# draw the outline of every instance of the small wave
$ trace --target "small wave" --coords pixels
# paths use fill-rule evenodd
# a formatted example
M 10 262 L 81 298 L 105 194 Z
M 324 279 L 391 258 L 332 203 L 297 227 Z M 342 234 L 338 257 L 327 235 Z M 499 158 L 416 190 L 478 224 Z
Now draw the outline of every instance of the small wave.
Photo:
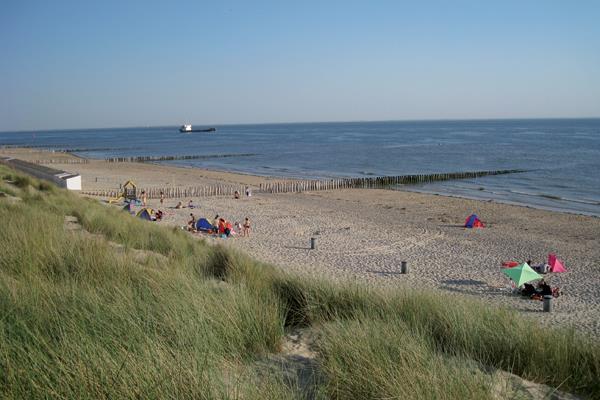
M 515 190 L 510 190 L 509 188 L 508 192 L 510 193 L 523 195 L 534 196 L 536 195 L 529 192 L 523 192 Z
M 537 193 L 523 192 L 515 190 L 508 190 L 509 193 L 517 194 L 527 196 L 540 197 L 549 199 L 554 200 L 571 202 L 584 204 L 595 205 L 600 205 L 600 201 L 596 200 L 588 199 L 578 199 L 562 197 L 557 195 L 542 193 Z
M 567 198 L 563 198 L 563 200 L 571 202 L 579 203 L 583 204 L 596 205 L 600 205 L 600 201 L 588 199 L 577 199 Z
M 548 194 L 538 194 L 537 196 L 550 199 L 557 200 L 565 200 L 562 197 L 554 195 Z
M 555 200 L 565 200 L 561 197 L 556 195 L 541 193 L 536 193 L 526 192 L 515 190 L 513 190 L 509 189 L 508 192 L 514 194 L 522 195 L 527 196 L 541 197 L 550 199 Z

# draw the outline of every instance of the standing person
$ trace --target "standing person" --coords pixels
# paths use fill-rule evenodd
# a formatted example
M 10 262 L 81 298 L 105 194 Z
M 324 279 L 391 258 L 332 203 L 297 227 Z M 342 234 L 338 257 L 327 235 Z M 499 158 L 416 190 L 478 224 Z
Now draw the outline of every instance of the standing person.
M 248 217 L 246 217 L 243 226 L 243 232 L 242 236 L 250 236 L 250 232 L 251 226 L 250 221 Z
M 145 191 L 142 191 L 141 194 L 142 205 L 145 207 L 147 204 L 147 196 Z
M 249 187 L 247 186 L 245 189 L 245 193 L 247 197 L 251 197 L 251 191 Z
M 164 193 L 162 190 L 160 193 L 160 202 L 161 206 L 163 205 L 164 201 Z
M 214 233 L 218 233 L 219 217 L 219 215 L 217 214 L 214 219 L 213 222 L 213 231 Z
M 195 232 L 196 230 L 196 219 L 193 213 L 190 213 L 190 219 L 188 222 L 188 231 Z

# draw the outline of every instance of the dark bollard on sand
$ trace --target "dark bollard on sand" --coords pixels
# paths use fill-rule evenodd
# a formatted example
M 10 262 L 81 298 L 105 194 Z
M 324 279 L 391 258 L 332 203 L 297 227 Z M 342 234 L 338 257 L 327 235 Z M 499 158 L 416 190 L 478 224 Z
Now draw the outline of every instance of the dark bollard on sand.
M 551 312 L 552 310 L 552 298 L 554 298 L 550 295 L 545 295 L 543 299 L 543 312 Z

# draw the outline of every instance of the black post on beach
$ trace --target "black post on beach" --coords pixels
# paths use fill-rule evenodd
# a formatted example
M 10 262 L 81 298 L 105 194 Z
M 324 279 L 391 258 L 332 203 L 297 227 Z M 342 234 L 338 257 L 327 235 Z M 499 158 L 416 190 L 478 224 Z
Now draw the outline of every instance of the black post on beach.
M 402 261 L 401 264 L 401 274 L 407 274 L 408 272 L 408 268 L 407 263 L 406 261 Z
M 552 310 L 552 298 L 554 298 L 550 295 L 544 295 L 543 300 L 543 312 L 551 312 Z
M 312 250 L 316 249 L 316 237 L 311 237 L 310 240 L 310 249 Z

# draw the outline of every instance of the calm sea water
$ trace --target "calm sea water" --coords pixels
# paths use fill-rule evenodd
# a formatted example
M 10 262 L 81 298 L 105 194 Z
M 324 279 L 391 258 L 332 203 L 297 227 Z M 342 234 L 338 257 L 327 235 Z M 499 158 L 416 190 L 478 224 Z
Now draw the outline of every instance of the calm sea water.
M 205 155 L 252 153 L 251 156 L 168 162 L 169 164 L 216 169 L 272 176 L 311 178 L 390 175 L 523 168 L 527 173 L 437 183 L 409 188 L 415 190 L 514 203 L 571 212 L 600 215 L 600 119 L 548 120 L 512 120 L 324 123 L 217 126 L 216 133 L 179 133 L 177 127 L 164 127 L 85 130 L 19 132 L 0 132 L 0 145 L 23 145 L 54 149 L 73 148 L 85 149 L 79 155 L 95 158 L 122 156 Z

